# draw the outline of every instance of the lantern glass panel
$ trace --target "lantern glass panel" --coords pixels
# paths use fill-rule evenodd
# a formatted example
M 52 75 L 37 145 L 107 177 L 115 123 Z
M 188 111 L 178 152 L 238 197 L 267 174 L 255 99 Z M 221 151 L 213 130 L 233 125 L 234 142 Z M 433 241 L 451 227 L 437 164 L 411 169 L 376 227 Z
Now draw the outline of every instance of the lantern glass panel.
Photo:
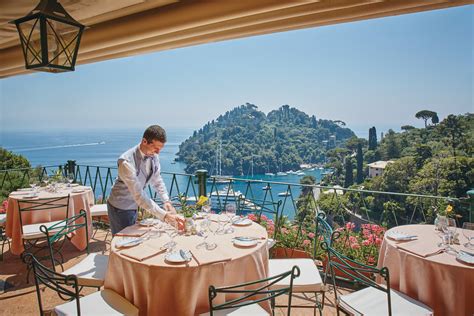
M 28 20 L 18 25 L 18 29 L 20 34 L 20 38 L 26 61 L 28 66 L 33 65 L 41 64 L 42 60 L 41 50 L 40 31 L 40 22 L 39 18 L 33 18 L 35 19 Z

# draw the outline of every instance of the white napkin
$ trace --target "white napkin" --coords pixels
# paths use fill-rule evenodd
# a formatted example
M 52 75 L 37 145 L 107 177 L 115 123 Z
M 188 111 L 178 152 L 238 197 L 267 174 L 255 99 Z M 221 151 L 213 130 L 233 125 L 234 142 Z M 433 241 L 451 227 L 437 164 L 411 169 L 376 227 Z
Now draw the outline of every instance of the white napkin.
M 386 233 L 386 235 L 387 237 L 393 240 L 398 241 L 408 241 L 417 239 L 417 235 L 411 235 L 398 231 L 391 230 Z

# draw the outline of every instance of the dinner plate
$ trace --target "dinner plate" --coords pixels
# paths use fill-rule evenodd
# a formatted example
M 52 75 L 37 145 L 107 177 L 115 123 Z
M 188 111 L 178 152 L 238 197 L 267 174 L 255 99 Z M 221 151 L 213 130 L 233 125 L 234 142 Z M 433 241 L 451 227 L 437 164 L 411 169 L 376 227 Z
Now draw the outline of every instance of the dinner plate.
M 144 219 L 139 222 L 139 225 L 144 226 L 152 226 L 158 223 L 159 221 L 157 219 L 151 218 L 146 218 L 148 219 Z
M 23 195 L 22 198 L 37 198 L 38 196 L 38 194 L 34 193 L 27 193 Z
M 474 265 L 474 256 L 464 252 L 461 251 L 457 254 L 456 259 L 464 263 L 471 264 L 469 265 Z
M 404 233 L 399 231 L 393 230 L 389 230 L 386 234 L 386 236 L 390 239 L 397 241 L 408 241 L 412 240 L 417 239 L 417 236 Z
M 127 248 L 135 246 L 141 244 L 143 241 L 143 239 L 138 237 L 125 237 L 125 238 L 118 240 L 115 244 L 116 247 L 119 248 Z
M 182 263 L 187 262 L 187 259 L 183 258 L 182 254 L 181 256 L 179 249 L 178 251 L 174 251 L 170 252 L 165 255 L 165 259 L 167 262 L 174 263 Z M 190 252 L 187 250 L 183 250 L 188 253 Z
M 252 220 L 251 220 L 248 218 L 240 218 L 240 217 L 238 218 L 233 220 L 233 225 L 240 226 L 247 226 L 252 224 Z
M 72 183 L 68 186 L 72 187 L 76 187 L 80 185 L 77 183 Z
M 72 193 L 81 193 L 85 191 L 85 189 L 83 188 L 76 188 L 72 190 Z
M 16 190 L 18 191 L 25 192 L 29 192 L 33 190 L 32 188 L 20 188 Z
M 257 239 L 248 237 L 249 238 L 243 237 L 237 237 L 233 239 L 233 243 L 235 246 L 242 247 L 252 247 L 256 245 L 257 245 L 258 241 Z
M 11 195 L 22 195 L 27 194 L 25 192 L 15 191 L 14 191 L 9 194 Z

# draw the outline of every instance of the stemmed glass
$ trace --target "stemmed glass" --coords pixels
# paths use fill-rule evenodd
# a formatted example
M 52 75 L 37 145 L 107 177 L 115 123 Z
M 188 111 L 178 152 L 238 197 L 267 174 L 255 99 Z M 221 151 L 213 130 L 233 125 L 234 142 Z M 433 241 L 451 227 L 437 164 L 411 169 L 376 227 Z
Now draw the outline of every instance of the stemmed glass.
M 228 218 L 228 223 L 230 223 L 230 225 L 225 231 L 226 234 L 230 234 L 234 232 L 234 228 L 232 226 L 232 221 L 234 218 L 236 214 L 236 205 L 232 203 L 230 203 L 226 205 L 226 214 Z
M 67 187 L 71 187 L 71 185 L 74 181 L 74 174 L 72 173 L 68 173 L 67 177 L 66 178 L 67 183 Z
M 198 249 L 209 246 L 208 245 L 207 240 L 208 235 L 209 237 L 209 233 L 210 221 L 206 218 L 202 220 L 199 225 L 200 228 L 199 235 L 203 237 L 203 242 L 199 243 L 196 247 Z
M 172 251 L 173 249 L 177 244 L 174 240 L 174 238 L 178 235 L 177 228 L 175 226 L 168 223 L 167 225 L 166 223 L 164 229 L 166 234 L 167 234 L 170 239 L 171 240 L 164 245 L 164 246 L 168 251 Z
M 37 190 L 37 187 L 38 183 L 36 179 L 34 177 L 30 177 L 29 180 L 29 184 L 33 191 L 34 192 L 38 191 Z
M 463 223 L 462 232 L 464 236 L 468 241 L 468 242 L 464 244 L 464 248 L 465 247 L 469 249 L 474 249 L 474 223 L 466 222 Z
M 212 203 L 210 198 L 208 198 L 204 204 L 202 206 L 201 210 L 203 214 L 203 216 L 207 221 L 209 218 L 209 216 L 212 209 Z
M 456 229 L 456 224 L 455 220 L 450 218 L 447 218 L 442 220 L 441 227 L 442 230 L 445 235 L 444 239 L 445 243 L 445 245 L 444 249 L 448 251 L 449 250 L 455 250 L 451 246 L 452 241 L 455 235 Z

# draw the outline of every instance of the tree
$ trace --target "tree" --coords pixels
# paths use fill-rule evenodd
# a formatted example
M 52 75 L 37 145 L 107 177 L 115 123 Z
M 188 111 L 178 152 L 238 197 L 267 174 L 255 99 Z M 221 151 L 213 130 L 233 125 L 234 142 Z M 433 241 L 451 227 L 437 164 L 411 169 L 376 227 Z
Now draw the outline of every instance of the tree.
M 377 128 L 373 127 L 369 129 L 369 133 L 368 148 L 370 150 L 375 150 L 377 147 L 377 134 L 376 129 Z
M 345 164 L 345 176 L 344 187 L 346 188 L 352 185 L 354 181 L 353 180 L 353 167 L 352 160 L 350 157 L 346 157 Z
M 403 125 L 402 127 L 401 125 L 401 130 L 407 131 L 415 129 L 415 127 L 410 125 Z
M 416 147 L 416 153 L 415 157 L 417 168 L 420 169 L 424 164 L 426 160 L 432 157 L 432 154 L 431 147 L 427 145 L 423 144 L 417 144 Z
M 419 119 L 423 119 L 424 120 L 425 128 L 427 127 L 427 122 L 430 118 L 431 119 L 436 116 L 437 119 L 437 113 L 433 111 L 427 110 L 421 110 L 415 114 L 415 117 Z
M 440 126 L 441 132 L 447 136 L 446 143 L 451 146 L 452 152 L 453 157 L 456 157 L 456 147 L 463 142 L 465 137 L 462 125 L 459 118 L 451 113 L 446 119 L 441 122 Z
M 400 148 L 398 142 L 397 144 L 396 133 L 392 130 L 390 129 L 385 137 L 383 142 L 385 150 L 385 158 L 388 159 L 395 158 L 399 158 L 400 156 Z
M 436 112 L 435 114 L 431 119 L 432 124 L 437 125 L 439 122 L 439 118 Z
M 356 181 L 358 184 L 362 183 L 364 177 L 363 172 L 363 158 L 362 145 L 359 143 L 357 147 L 357 153 L 356 157 L 357 163 L 357 170 Z

